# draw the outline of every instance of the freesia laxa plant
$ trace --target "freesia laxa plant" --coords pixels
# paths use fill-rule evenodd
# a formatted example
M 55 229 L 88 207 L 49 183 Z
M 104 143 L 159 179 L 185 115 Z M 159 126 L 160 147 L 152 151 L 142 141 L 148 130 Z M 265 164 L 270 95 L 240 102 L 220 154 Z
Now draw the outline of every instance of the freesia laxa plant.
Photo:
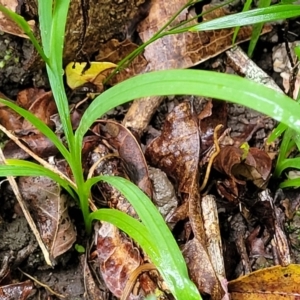
M 300 159 L 298 156 L 300 149 L 300 137 L 299 130 L 295 131 L 294 129 L 290 128 L 284 123 L 280 123 L 273 131 L 268 140 L 269 143 L 273 142 L 278 137 L 282 136 L 274 173 L 274 177 L 280 177 L 284 171 L 289 170 L 291 171 L 289 176 L 287 173 L 287 179 L 280 183 L 280 188 L 295 187 L 300 187 L 300 175 L 298 170 L 300 169 Z M 300 45 L 293 47 L 295 48 L 290 51 L 294 51 L 296 56 L 299 62 L 300 56 Z M 300 95 L 299 90 L 296 101 L 298 104 L 300 101 Z M 296 157 L 290 157 L 291 153 L 294 153 Z
M 171 70 L 144 74 L 127 80 L 104 92 L 93 101 L 85 112 L 75 133 L 72 129 L 68 103 L 63 82 L 62 52 L 64 39 L 64 33 L 68 9 L 70 1 L 50 1 L 39 0 L 39 17 L 42 42 L 42 48 L 31 32 L 26 22 L 19 16 L 0 6 L 0 10 L 9 16 L 19 24 L 31 39 L 46 63 L 47 72 L 66 138 L 67 146 L 63 145 L 53 132 L 42 122 L 32 114 L 10 102 L 4 100 L 0 101 L 27 119 L 52 141 L 69 164 L 74 179 L 72 183 L 61 174 L 46 169 L 37 164 L 20 160 L 7 160 L 5 165 L 0 165 L 0 176 L 48 176 L 60 183 L 71 195 L 77 199 L 83 214 L 87 231 L 91 232 L 92 221 L 95 219 L 107 221 L 115 225 L 132 237 L 143 249 L 159 271 L 176 299 L 202 299 L 194 284 L 189 278 L 186 264 L 175 240 L 160 214 L 151 201 L 138 187 L 123 178 L 103 176 L 95 177 L 87 180 L 83 177 L 81 150 L 83 138 L 93 122 L 111 109 L 128 101 L 146 96 L 184 94 L 205 96 L 229 101 L 250 107 L 268 115 L 299 132 L 300 118 L 300 109 L 299 105 L 286 96 L 280 94 L 263 86 L 235 76 L 205 71 L 191 70 Z M 243 13 L 243 19 L 237 15 L 231 18 L 225 17 L 205 23 L 200 27 L 180 29 L 167 32 L 172 34 L 188 30 L 200 30 L 213 29 L 232 26 L 241 26 L 251 23 L 257 23 L 300 15 L 300 8 L 290 5 L 283 5 Z M 90 213 L 88 199 L 91 187 L 100 180 L 107 182 L 116 187 L 128 200 L 133 206 L 139 216 L 140 222 L 117 210 L 101 209 Z

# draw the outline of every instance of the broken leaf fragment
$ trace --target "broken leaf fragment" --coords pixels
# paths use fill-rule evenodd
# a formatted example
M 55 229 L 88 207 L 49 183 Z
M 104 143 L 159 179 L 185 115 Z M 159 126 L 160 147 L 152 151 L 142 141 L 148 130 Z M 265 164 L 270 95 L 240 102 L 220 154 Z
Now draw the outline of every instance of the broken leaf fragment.
M 67 65 L 67 66 L 65 70 L 67 82 L 68 86 L 72 89 L 74 89 L 85 84 L 89 82 L 93 83 L 99 74 L 108 69 L 115 68 L 116 66 L 115 64 L 108 62 L 92 62 L 90 63 L 90 67 L 88 67 L 86 62 L 80 63 L 72 62 Z

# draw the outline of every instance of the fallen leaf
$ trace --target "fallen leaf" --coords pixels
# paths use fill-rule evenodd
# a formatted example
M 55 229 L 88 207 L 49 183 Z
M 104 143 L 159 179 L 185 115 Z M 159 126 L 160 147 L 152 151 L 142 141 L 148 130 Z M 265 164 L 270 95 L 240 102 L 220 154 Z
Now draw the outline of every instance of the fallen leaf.
M 223 183 L 223 188 L 221 188 L 221 184 L 219 182 L 219 187 L 221 194 L 231 201 L 238 197 L 238 185 L 246 185 L 246 181 L 251 181 L 261 189 L 267 182 L 271 172 L 272 162 L 267 153 L 257 148 L 250 148 L 245 158 L 244 159 L 245 152 L 240 147 L 230 146 L 226 146 L 221 149 L 219 154 L 214 161 L 213 166 L 220 172 L 227 175 L 229 177 Z M 235 192 L 230 194 L 224 190 L 230 190 Z
M 115 39 L 111 39 L 106 43 L 100 45 L 99 54 L 96 58 L 97 61 L 106 62 L 111 62 L 117 64 L 128 55 L 138 48 L 138 46 L 127 39 L 121 42 Z M 110 86 L 120 82 L 139 74 L 144 72 L 146 70 L 147 62 L 143 55 L 138 55 L 130 64 L 123 68 L 116 74 L 113 77 L 109 82 Z
M 0 13 L 0 30 L 4 32 L 24 38 L 28 38 L 28 37 L 18 25 L 10 18 L 1 12 Z M 18 14 L 21 14 L 21 8 L 22 2 L 19 0 L 1 0 L 1 5 L 5 6 L 8 10 L 9 9 Z M 34 33 L 35 31 L 35 22 L 34 20 L 30 20 L 29 22 L 28 20 L 28 24 L 31 28 Z
M 232 300 L 251 300 L 260 299 L 273 300 L 289 299 L 293 300 L 300 299 L 300 292 L 299 288 L 300 284 L 300 265 L 292 264 L 286 267 L 276 266 L 256 271 L 248 275 L 229 282 L 228 285 L 229 292 L 231 293 Z
M 32 281 L 28 280 L 23 282 L 17 283 L 15 283 L 3 286 L 0 287 L 0 299 L 3 300 L 10 300 L 12 299 L 25 300 L 29 297 L 34 287 Z
M 101 275 L 111 292 L 119 298 L 122 294 L 131 274 L 142 264 L 145 256 L 139 248 L 135 246 L 130 238 L 114 226 L 103 221 L 100 230 L 96 232 L 98 238 L 97 249 Z M 111 153 L 103 144 L 99 143 L 95 148 L 90 155 L 90 165 L 94 165 L 93 175 L 104 175 L 119 176 L 127 178 L 127 169 L 123 160 L 116 154 Z M 134 209 L 128 201 L 119 191 L 110 185 L 104 182 L 98 182 L 97 186 L 106 205 L 114 209 L 118 209 L 135 218 L 139 218 Z M 151 279 L 146 272 L 139 277 L 140 290 L 139 288 L 138 295 L 144 296 L 153 292 L 158 288 L 158 284 Z M 127 132 L 123 131 L 123 136 L 127 142 L 122 143 L 122 134 L 114 136 L 113 129 L 111 128 L 106 133 L 110 132 L 109 139 L 117 138 L 113 142 L 118 147 L 123 147 L 127 143 L 135 143 Z M 113 127 L 118 133 L 119 127 Z M 132 294 L 129 299 L 135 299 Z M 132 144 L 132 148 L 137 146 Z
M 23 198 L 31 213 L 40 232 L 40 235 L 49 252 L 51 258 L 54 259 L 71 248 L 76 239 L 76 232 L 74 227 L 68 214 L 68 207 L 67 196 L 61 193 L 61 187 L 55 182 L 49 178 L 39 176 L 41 177 L 20 177 L 19 180 L 18 185 Z
M 121 297 L 127 282 L 131 273 L 142 263 L 142 259 L 140 255 L 139 251 L 129 238 L 125 234 L 121 233 L 119 229 L 111 224 L 104 221 L 97 233 L 97 252 L 101 275 L 110 291 L 117 297 Z
M 206 250 L 206 240 L 200 204 L 201 200 L 199 182 L 199 171 L 200 135 L 197 116 L 196 115 L 188 102 L 183 102 L 175 107 L 171 113 L 167 115 L 162 131 L 161 135 L 150 143 L 146 150 L 145 154 L 150 164 L 161 169 L 171 178 L 177 183 L 177 193 L 181 196 L 184 208 L 188 207 L 188 215 L 193 231 L 195 237 L 193 241 L 187 244 L 183 253 L 186 257 L 187 261 L 187 265 L 191 273 L 191 278 L 196 284 L 201 293 L 210 294 L 213 299 L 221 299 L 223 294 L 221 286 L 213 268 Z
M 119 156 L 123 159 L 126 164 L 127 173 L 132 181 L 137 185 L 152 199 L 152 185 L 149 176 L 148 171 L 148 167 L 144 155 L 140 146 L 136 139 L 130 131 L 122 125 L 116 122 L 109 120 L 104 120 L 99 123 L 101 126 L 101 131 L 102 135 L 106 138 L 110 145 L 114 147 L 118 152 Z M 99 133 L 99 128 L 96 126 L 93 131 L 97 130 Z
M 144 52 L 144 56 L 148 62 L 147 71 L 183 68 L 188 68 L 201 63 L 223 52 L 232 47 L 232 40 L 234 29 L 227 29 L 195 33 L 189 32 L 182 33 L 178 35 L 166 35 L 147 46 Z M 139 25 L 137 30 L 142 41 L 146 42 L 174 16 L 181 8 L 188 3 L 184 0 L 169 1 L 159 0 L 152 0 L 148 17 L 143 20 Z M 133 102 L 124 119 L 123 123 L 127 127 L 132 128 L 140 134 L 145 130 L 150 121 L 152 116 L 162 101 L 164 97 L 148 97 Z M 193 19 L 188 26 L 197 25 L 197 17 L 194 8 L 186 8 L 177 16 L 168 29 L 173 26 L 179 26 L 188 19 Z M 203 21 L 211 20 L 222 16 L 231 13 L 224 7 L 212 10 L 213 5 L 204 5 L 202 13 L 209 12 L 203 15 Z M 250 38 L 252 30 L 252 26 L 242 26 L 236 39 L 236 43 L 242 42 Z M 271 26 L 264 26 L 264 32 L 270 31 Z
M 58 151 L 54 144 L 48 138 L 41 134 L 34 134 L 36 135 L 25 136 L 18 139 L 23 142 L 27 147 L 40 157 L 44 158 L 48 158 L 49 156 L 56 155 Z M 4 146 L 3 152 L 6 158 L 23 159 L 27 159 L 31 156 L 29 154 L 17 146 L 12 140 L 8 140 Z
M 17 98 L 16 104 L 32 113 L 46 124 L 51 127 L 53 127 L 53 123 L 50 119 L 51 115 L 55 114 L 57 111 L 55 102 L 53 97 L 52 92 L 46 92 L 42 89 L 29 88 L 19 92 Z M 27 135 L 31 133 L 39 133 L 38 129 L 33 126 L 29 121 L 23 118 L 11 109 L 5 106 L 0 106 L 0 117 L 1 123 L 6 129 L 14 131 L 17 135 Z
M 174 211 L 178 205 L 178 200 L 176 196 L 175 190 L 173 186 L 165 173 L 159 169 L 151 167 L 149 167 L 149 175 L 153 185 L 154 193 L 153 201 L 165 220 L 169 227 L 174 227 L 170 224 L 169 219 L 174 213 Z
M 107 62 L 91 62 L 89 67 L 88 67 L 86 62 L 82 63 L 78 63 L 72 62 L 67 65 L 65 70 L 66 74 L 67 83 L 70 88 L 74 89 L 84 84 L 90 82 L 94 83 L 93 82 L 98 75 L 104 71 L 108 69 L 115 68 L 116 66 L 115 64 Z M 84 69 L 87 68 L 86 70 Z

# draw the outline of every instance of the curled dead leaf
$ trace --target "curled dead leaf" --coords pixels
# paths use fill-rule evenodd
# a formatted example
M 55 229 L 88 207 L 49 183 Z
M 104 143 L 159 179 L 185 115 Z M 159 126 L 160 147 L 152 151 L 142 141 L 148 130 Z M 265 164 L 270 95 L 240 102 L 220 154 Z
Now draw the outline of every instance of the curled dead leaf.
M 224 146 L 216 158 L 213 165 L 215 169 L 222 173 L 227 175 L 227 179 L 219 185 L 219 190 L 223 196 L 225 196 L 228 200 L 232 200 L 236 197 L 238 197 L 238 185 L 246 185 L 246 181 L 252 181 L 257 187 L 262 188 L 265 186 L 269 178 L 271 172 L 272 162 L 270 158 L 266 152 L 257 148 L 249 148 L 245 157 L 245 151 L 240 148 L 233 146 Z M 234 193 L 229 194 L 226 190 L 234 191 Z

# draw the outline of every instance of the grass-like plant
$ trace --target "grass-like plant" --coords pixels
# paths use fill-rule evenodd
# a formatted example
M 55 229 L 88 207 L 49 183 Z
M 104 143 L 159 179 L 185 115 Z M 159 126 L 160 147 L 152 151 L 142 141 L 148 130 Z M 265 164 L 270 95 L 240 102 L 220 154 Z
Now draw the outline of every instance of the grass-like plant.
M 100 176 L 85 180 L 83 175 L 81 151 L 83 138 L 93 122 L 111 109 L 128 101 L 146 96 L 184 94 L 206 96 L 225 100 L 247 106 L 266 114 L 300 132 L 300 106 L 289 98 L 261 85 L 236 76 L 197 70 L 173 70 L 156 72 L 140 75 L 125 81 L 106 91 L 96 98 L 86 110 L 75 133 L 72 129 L 68 103 L 63 82 L 62 52 L 64 41 L 64 33 L 70 0 L 59 1 L 39 0 L 39 17 L 42 43 L 41 47 L 23 18 L 9 11 L 1 5 L 0 10 L 12 18 L 28 35 L 45 62 L 49 79 L 64 131 L 67 146 L 64 146 L 54 133 L 39 119 L 27 111 L 8 101 L 1 100 L 2 103 L 13 109 L 28 120 L 53 142 L 70 166 L 74 180 L 72 181 L 56 170 L 44 167 L 36 163 L 14 159 L 6 160 L 6 165 L 0 165 L 0 176 L 48 176 L 56 181 L 77 200 L 83 214 L 87 232 L 91 232 L 91 226 L 94 219 L 102 220 L 112 223 L 128 234 L 142 247 L 161 274 L 176 299 L 202 299 L 194 284 L 189 278 L 186 264 L 176 242 L 161 216 L 149 198 L 133 184 L 123 178 Z M 300 15 L 300 7 L 293 5 L 284 5 L 259 9 L 202 23 L 192 28 L 178 28 L 169 34 L 179 33 L 188 30 L 192 31 L 218 29 L 264 22 L 292 17 Z M 101 179 L 118 188 L 134 207 L 141 221 L 136 220 L 117 210 L 103 209 L 90 213 L 88 202 L 91 187 Z M 189 4 L 195 3 L 190 0 Z
M 289 177 L 279 184 L 281 188 L 294 187 L 300 187 L 300 176 L 299 172 L 300 168 L 300 159 L 299 155 L 300 149 L 300 137 L 299 130 L 295 131 L 294 129 L 290 128 L 284 123 L 280 123 L 273 131 L 268 140 L 269 143 L 273 142 L 278 137 L 282 136 L 282 138 L 279 149 L 274 174 L 274 178 L 279 178 L 285 170 L 293 170 L 295 175 L 293 176 L 286 176 Z M 295 52 L 298 62 L 300 58 L 300 46 L 296 46 L 295 48 L 290 50 Z M 300 101 L 300 93 L 298 92 L 297 99 L 295 100 L 298 104 Z M 292 153 L 294 157 L 290 157 Z

